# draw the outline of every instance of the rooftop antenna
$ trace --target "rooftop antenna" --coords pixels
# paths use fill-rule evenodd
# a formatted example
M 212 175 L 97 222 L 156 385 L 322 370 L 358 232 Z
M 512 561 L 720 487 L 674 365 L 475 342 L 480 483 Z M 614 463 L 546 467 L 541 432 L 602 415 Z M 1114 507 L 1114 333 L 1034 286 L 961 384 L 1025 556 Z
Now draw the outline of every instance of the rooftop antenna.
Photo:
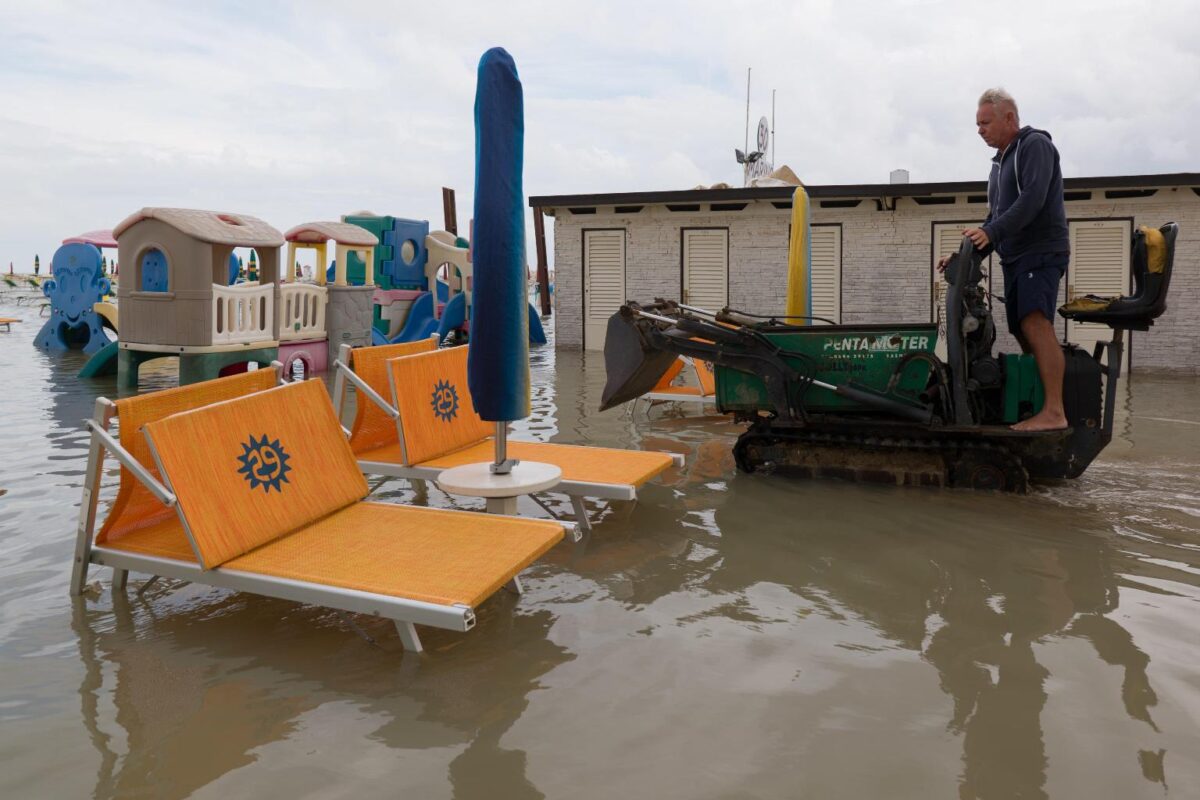
M 777 165 L 775 153 L 775 106 L 776 90 L 772 89 L 772 106 L 771 129 L 771 163 L 773 167 Z
M 750 103 L 751 67 L 748 67 L 747 72 L 747 96 L 746 105 L 745 128 L 745 135 L 744 152 L 749 153 L 750 151 L 748 146 L 749 138 L 749 125 Z

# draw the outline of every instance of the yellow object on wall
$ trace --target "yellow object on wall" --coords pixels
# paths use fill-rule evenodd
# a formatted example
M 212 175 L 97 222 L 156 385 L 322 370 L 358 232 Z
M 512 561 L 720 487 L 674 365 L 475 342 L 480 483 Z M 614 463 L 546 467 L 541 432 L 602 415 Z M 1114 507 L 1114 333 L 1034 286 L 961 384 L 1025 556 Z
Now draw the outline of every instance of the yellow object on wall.
M 790 317 L 810 317 L 812 313 L 811 280 L 811 216 L 808 196 L 803 186 L 798 186 L 795 191 L 793 197 L 790 241 L 789 245 L 787 297 L 786 314 Z M 811 324 L 811 319 L 788 320 L 794 324 Z

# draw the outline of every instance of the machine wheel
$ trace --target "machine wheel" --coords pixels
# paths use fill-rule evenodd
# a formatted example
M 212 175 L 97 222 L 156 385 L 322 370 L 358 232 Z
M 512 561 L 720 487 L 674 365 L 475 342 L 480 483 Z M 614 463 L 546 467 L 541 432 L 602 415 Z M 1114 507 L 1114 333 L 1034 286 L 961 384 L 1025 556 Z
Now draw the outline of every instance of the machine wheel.
M 966 488 L 978 490 L 1026 493 L 1028 486 L 1028 475 L 1020 461 L 1005 449 L 993 447 L 974 447 L 962 450 L 950 465 L 950 485 L 955 488 Z

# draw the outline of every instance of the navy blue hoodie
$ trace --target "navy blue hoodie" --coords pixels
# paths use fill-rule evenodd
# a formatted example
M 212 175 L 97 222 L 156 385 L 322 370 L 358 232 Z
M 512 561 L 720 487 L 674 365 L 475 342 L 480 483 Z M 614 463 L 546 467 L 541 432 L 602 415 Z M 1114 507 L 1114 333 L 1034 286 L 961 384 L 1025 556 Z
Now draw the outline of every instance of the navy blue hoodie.
M 982 227 L 1004 262 L 1029 254 L 1068 253 L 1070 248 L 1063 194 L 1063 184 L 1059 156 L 1048 132 L 1024 126 L 1004 151 L 996 151 L 988 183 L 989 214 Z

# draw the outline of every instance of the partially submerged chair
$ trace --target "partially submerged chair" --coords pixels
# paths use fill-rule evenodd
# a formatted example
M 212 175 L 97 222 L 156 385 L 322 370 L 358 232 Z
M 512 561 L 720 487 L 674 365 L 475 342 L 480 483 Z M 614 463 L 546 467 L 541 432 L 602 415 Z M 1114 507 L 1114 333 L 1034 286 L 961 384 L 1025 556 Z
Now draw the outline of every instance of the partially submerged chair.
M 520 592 L 518 573 L 564 537 L 564 526 L 557 522 L 415 507 L 364 501 L 368 491 L 322 383 L 311 381 L 273 387 L 275 372 L 268 370 L 231 377 L 124 400 L 97 402 L 71 588 L 72 595 L 82 593 L 90 563 L 114 568 L 114 585 L 122 589 L 129 570 L 393 619 L 406 649 L 421 650 L 416 623 L 467 632 L 475 625 L 474 608 L 506 584 Z M 93 542 L 97 490 L 105 450 L 122 462 L 120 489 L 106 521 Z M 114 414 L 121 420 L 119 442 L 106 431 Z
M 638 399 L 648 400 L 647 410 L 656 402 L 667 402 L 690 403 L 700 405 L 716 403 L 716 392 L 714 372 L 710 364 L 702 360 L 680 357 L 662 377 L 653 389 L 634 401 L 635 410 Z M 672 382 L 681 374 L 684 366 L 690 364 L 694 371 L 698 385 L 677 385 Z
M 492 460 L 494 424 L 481 420 L 475 412 L 466 378 L 467 347 L 457 347 L 386 360 L 387 384 L 376 383 L 374 366 L 366 367 L 378 357 L 365 351 L 378 348 L 362 348 L 352 352 L 354 371 L 346 367 L 346 350 L 339 362 L 339 371 L 393 421 L 392 431 L 386 442 L 376 436 L 379 428 L 357 421 L 350 444 L 364 473 L 431 481 L 447 468 Z M 562 470 L 562 481 L 552 490 L 569 495 L 577 524 L 585 530 L 591 528 L 583 498 L 633 501 L 640 487 L 673 465 L 683 465 L 683 456 L 677 454 L 511 440 L 507 444 L 508 457 L 554 464 Z

